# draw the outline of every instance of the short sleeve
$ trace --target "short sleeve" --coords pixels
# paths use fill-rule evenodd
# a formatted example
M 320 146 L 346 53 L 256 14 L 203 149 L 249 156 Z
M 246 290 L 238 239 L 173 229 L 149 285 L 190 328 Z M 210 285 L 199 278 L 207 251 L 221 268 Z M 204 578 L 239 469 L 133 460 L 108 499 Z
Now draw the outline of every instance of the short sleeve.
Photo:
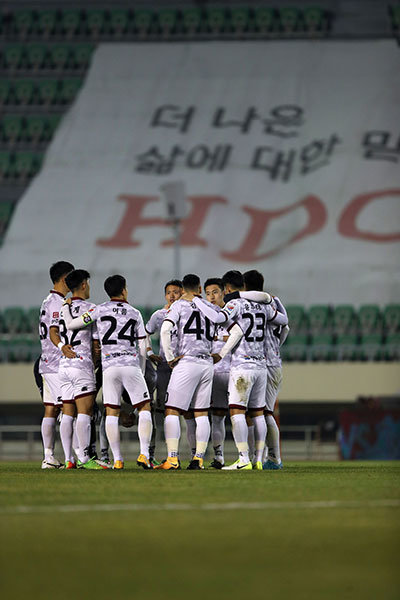
M 54 302 L 51 302 L 49 307 L 50 317 L 50 327 L 59 327 L 59 323 L 60 317 L 61 308 L 58 303 Z
M 178 323 L 180 315 L 180 309 L 181 303 L 180 303 L 176 301 L 172 304 L 170 308 L 167 312 L 165 316 L 164 320 L 172 322 L 175 326 Z
M 148 334 L 152 335 L 153 334 L 157 331 L 158 327 L 158 311 L 155 311 L 151 316 L 146 325 L 145 328 Z
M 142 339 L 146 337 L 146 330 L 145 330 L 143 318 L 140 312 L 138 312 L 138 317 L 136 325 L 136 334 L 138 339 Z
M 237 315 L 239 311 L 239 305 L 235 300 L 231 300 L 224 306 L 221 312 L 226 316 L 227 320 L 228 321 L 232 321 Z

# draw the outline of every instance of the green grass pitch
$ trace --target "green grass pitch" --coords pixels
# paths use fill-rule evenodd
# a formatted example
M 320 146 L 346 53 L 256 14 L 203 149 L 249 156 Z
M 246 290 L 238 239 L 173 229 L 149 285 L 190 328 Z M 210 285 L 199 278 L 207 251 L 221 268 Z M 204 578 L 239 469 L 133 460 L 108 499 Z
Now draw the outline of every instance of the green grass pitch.
M 0 463 L 0 594 L 3 599 L 110 600 L 150 599 L 171 600 L 213 599 L 342 600 L 397 600 L 400 596 L 400 462 L 306 463 L 286 463 L 284 471 L 266 472 L 220 472 L 216 471 L 144 472 L 129 462 L 125 471 L 42 471 L 36 463 Z

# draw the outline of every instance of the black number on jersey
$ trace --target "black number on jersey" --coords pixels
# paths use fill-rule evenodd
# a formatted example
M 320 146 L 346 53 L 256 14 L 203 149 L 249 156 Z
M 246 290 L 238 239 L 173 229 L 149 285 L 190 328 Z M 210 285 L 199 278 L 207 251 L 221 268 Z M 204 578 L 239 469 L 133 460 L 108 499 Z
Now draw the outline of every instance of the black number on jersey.
M 243 318 L 249 319 L 250 323 L 244 335 L 247 342 L 263 341 L 265 336 L 266 318 L 264 313 L 257 313 L 254 315 L 251 313 L 243 313 Z M 257 333 L 257 329 L 261 333 L 256 337 L 253 336 L 252 333 Z M 261 322 L 255 322 L 255 318 L 257 320 L 261 320 Z
M 46 325 L 44 322 L 40 322 L 40 340 L 43 340 L 47 338 L 48 330 Z
M 110 326 L 103 337 L 101 341 L 102 345 L 115 345 L 118 343 L 118 339 L 123 340 L 129 341 L 131 346 L 133 346 L 135 342 L 136 338 L 135 333 L 135 329 L 137 321 L 133 319 L 129 319 L 121 329 L 117 335 L 117 339 L 111 339 L 111 335 L 116 331 L 117 325 L 117 319 L 112 316 L 104 316 L 100 318 L 100 321 L 105 322 L 110 322 Z
M 192 334 L 196 335 L 196 339 L 200 340 L 203 334 L 205 334 L 206 340 L 213 341 L 214 336 L 214 332 L 211 331 L 211 323 L 207 317 L 205 317 L 205 332 L 201 325 L 201 316 L 199 311 L 193 311 L 187 322 L 184 327 L 183 332 L 186 334 Z
M 73 347 L 77 347 L 75 346 L 81 345 L 81 340 L 77 340 L 76 338 L 79 333 L 79 330 L 77 330 L 73 331 L 70 340 L 68 339 L 66 323 L 63 319 L 59 319 L 59 333 L 60 337 L 64 342 L 64 344 L 70 345 Z

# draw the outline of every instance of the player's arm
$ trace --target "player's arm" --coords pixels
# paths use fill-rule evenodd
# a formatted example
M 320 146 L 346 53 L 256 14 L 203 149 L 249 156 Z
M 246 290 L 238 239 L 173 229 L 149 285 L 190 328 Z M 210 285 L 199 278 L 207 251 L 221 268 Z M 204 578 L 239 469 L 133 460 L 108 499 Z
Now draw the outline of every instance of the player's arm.
M 171 339 L 171 333 L 175 325 L 171 320 L 165 319 L 162 324 L 160 334 L 160 339 L 165 356 L 168 363 L 174 360 L 175 358 L 172 348 Z
M 244 299 L 260 303 L 270 304 L 273 299 L 271 295 L 267 292 L 259 291 L 251 290 L 253 291 L 242 291 L 234 292 L 225 296 L 225 302 L 227 302 L 231 299 L 239 298 L 239 297 Z
M 217 354 L 213 354 L 213 358 L 214 362 L 218 362 L 225 357 L 228 353 L 232 351 L 242 338 L 244 334 L 242 330 L 238 324 L 234 324 L 230 330 L 228 339 L 224 345 L 221 349 Z
M 232 307 L 225 306 L 222 310 L 218 311 L 213 308 L 208 304 L 205 303 L 200 297 L 196 296 L 193 300 L 196 306 L 211 322 L 216 323 L 225 323 L 235 315 L 237 311 L 237 305 L 232 305 Z
M 70 307 L 69 303 L 65 303 L 62 308 L 62 316 L 66 324 L 67 329 L 72 330 L 78 330 L 88 326 L 94 323 L 98 316 L 97 306 L 84 313 L 75 318 L 72 316 Z
M 52 312 L 52 318 L 50 323 L 49 336 L 52 343 L 59 348 L 63 355 L 68 358 L 75 358 L 76 355 L 72 348 L 69 344 L 65 344 L 61 339 L 59 333 L 59 326 L 60 312 Z
M 158 364 L 162 362 L 161 356 L 155 354 L 152 348 L 151 335 L 155 333 L 155 329 L 152 324 L 153 314 L 150 319 L 147 323 L 145 327 L 146 333 L 146 350 L 148 358 L 155 364 Z
M 144 375 L 146 367 L 147 351 L 147 336 L 143 320 L 141 313 L 139 314 L 135 328 L 135 332 L 137 337 L 138 342 L 139 358 L 140 367 L 143 374 Z
M 279 344 L 281 347 L 287 338 L 290 330 L 290 329 L 288 325 L 285 325 L 281 330 L 281 332 L 279 337 L 280 341 Z
M 268 314 L 267 318 L 268 320 L 268 324 L 279 325 L 283 327 L 287 325 L 288 323 L 288 319 L 286 311 L 284 313 L 279 311 L 277 306 L 275 309 L 271 306 L 270 305 L 266 308 L 268 308 Z

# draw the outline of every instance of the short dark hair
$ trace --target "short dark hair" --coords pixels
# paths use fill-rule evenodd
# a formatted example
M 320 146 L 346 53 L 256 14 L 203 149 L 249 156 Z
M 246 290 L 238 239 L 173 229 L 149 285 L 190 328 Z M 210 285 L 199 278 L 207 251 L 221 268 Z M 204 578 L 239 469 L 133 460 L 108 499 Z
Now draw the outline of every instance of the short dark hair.
M 206 280 L 204 284 L 204 289 L 205 289 L 209 286 L 214 285 L 218 286 L 221 290 L 222 291 L 224 291 L 224 284 L 221 278 L 210 278 Z
M 106 292 L 110 298 L 120 296 L 126 287 L 126 280 L 123 276 L 116 274 L 117 275 L 110 276 L 105 280 L 104 284 L 104 288 Z
M 172 279 L 167 282 L 164 287 L 164 293 L 166 293 L 167 287 L 171 285 L 178 287 L 182 289 L 183 288 L 182 281 L 177 279 Z
M 262 274 L 257 270 L 250 270 L 243 274 L 245 285 L 248 290 L 263 291 L 264 283 L 264 278 Z
M 235 270 L 232 270 L 225 273 L 222 278 L 224 285 L 229 284 L 233 287 L 237 289 L 242 289 L 244 286 L 244 281 L 243 276 L 239 271 Z
M 65 281 L 68 288 L 72 291 L 80 287 L 82 283 L 86 280 L 90 278 L 90 275 L 88 271 L 81 269 L 74 270 L 66 276 Z
M 51 266 L 49 271 L 51 279 L 53 283 L 57 283 L 61 278 L 69 273 L 74 270 L 74 265 L 68 262 L 64 261 L 58 261 Z
M 182 280 L 183 288 L 191 291 L 196 289 L 200 284 L 200 279 L 197 275 L 193 274 L 188 274 L 184 276 Z

